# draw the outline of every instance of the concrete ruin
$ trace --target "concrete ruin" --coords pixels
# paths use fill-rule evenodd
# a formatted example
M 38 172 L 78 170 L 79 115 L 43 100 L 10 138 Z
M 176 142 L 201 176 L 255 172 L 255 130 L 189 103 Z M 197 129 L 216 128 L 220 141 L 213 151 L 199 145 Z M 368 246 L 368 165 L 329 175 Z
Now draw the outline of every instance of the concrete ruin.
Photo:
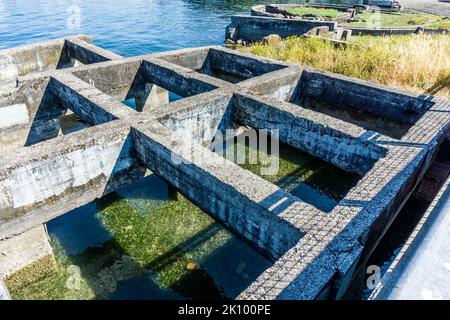
M 149 169 L 226 227 L 273 261 L 273 265 L 239 295 L 239 299 L 317 299 L 342 297 L 355 274 L 370 254 L 428 167 L 442 142 L 450 136 L 450 101 L 428 96 L 419 96 L 348 77 L 244 54 L 215 46 L 174 51 L 128 58 L 122 58 L 86 42 L 87 37 L 81 36 L 0 52 L 1 57 L 17 70 L 32 70 L 30 74 L 9 73 L 0 90 L 0 275 L 4 277 L 50 253 L 44 225 L 50 220 L 143 177 Z M 360 181 L 331 212 L 324 212 L 220 156 L 209 149 L 216 133 L 241 125 L 261 129 L 279 129 L 281 142 L 324 160 L 344 170 L 362 175 Z M 87 124 L 74 132 L 64 132 L 60 120 L 72 113 Z M 42 57 L 44 48 L 51 48 L 59 58 L 34 61 L 23 54 L 34 50 L 34 57 Z M 184 98 L 168 104 L 169 92 Z M 68 67 L 55 63 L 62 58 L 71 61 Z M 125 105 L 124 100 L 134 100 L 136 109 Z M 203 154 L 202 158 L 191 157 L 192 153 Z M 176 134 L 182 128 L 185 135 Z
M 381 11 L 399 11 L 400 7 L 394 1 L 347 1 L 325 2 L 318 1 L 306 3 L 306 6 L 313 8 L 332 8 L 343 12 L 332 20 L 322 18 L 318 16 L 305 17 L 290 13 L 289 10 L 296 7 L 302 6 L 302 4 L 274 4 L 256 5 L 252 7 L 250 16 L 240 15 L 231 17 L 231 24 L 227 27 L 226 34 L 226 40 L 238 43 L 248 43 L 262 41 L 264 37 L 274 34 L 278 35 L 283 38 L 291 36 L 297 36 L 320 37 L 341 44 L 349 40 L 351 36 L 363 36 L 367 35 L 374 36 L 403 35 L 418 34 L 448 34 L 448 29 L 435 29 L 422 26 L 387 27 L 373 26 L 369 24 L 366 26 L 355 26 L 344 23 L 351 18 L 354 18 L 354 14 L 368 10 L 372 10 L 370 6 L 382 7 Z

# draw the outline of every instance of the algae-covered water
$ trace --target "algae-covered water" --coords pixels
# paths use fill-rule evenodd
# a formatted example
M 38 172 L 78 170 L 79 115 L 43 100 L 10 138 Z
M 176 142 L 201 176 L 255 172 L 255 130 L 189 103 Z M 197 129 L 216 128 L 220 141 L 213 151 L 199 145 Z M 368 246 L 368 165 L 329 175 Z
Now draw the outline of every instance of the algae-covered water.
M 238 163 L 242 168 L 246 169 L 296 196 L 305 202 L 310 204 L 323 211 L 330 212 L 344 197 L 350 189 L 354 187 L 361 178 L 359 175 L 347 172 L 338 168 L 333 165 L 290 146 L 268 136 L 257 134 L 258 143 L 256 151 L 255 146 L 250 147 L 250 140 L 237 137 L 225 146 L 222 155 L 226 156 L 226 148 L 234 147 L 234 157 L 233 161 Z M 268 168 L 270 165 L 278 168 L 271 174 L 266 174 L 263 168 Z M 260 138 L 266 139 L 267 144 L 267 148 L 260 148 Z M 238 161 L 239 155 L 243 155 L 242 159 L 245 158 L 245 162 Z M 271 148 L 274 143 L 278 144 L 278 148 Z
M 23 288 L 10 288 L 13 298 L 18 299 L 217 299 L 234 298 L 270 265 L 269 261 L 233 235 L 181 195 L 172 191 L 164 181 L 155 175 L 151 175 L 125 188 L 70 212 L 48 223 L 48 230 L 55 253 L 57 264 L 56 270 L 48 277 Z

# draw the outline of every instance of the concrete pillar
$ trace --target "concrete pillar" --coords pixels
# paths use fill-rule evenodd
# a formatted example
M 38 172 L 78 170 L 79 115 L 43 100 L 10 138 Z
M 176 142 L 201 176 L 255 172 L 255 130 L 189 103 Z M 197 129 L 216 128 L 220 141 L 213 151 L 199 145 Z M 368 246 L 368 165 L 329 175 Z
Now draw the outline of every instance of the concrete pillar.
M 0 240 L 0 278 L 4 279 L 27 266 L 40 259 L 53 254 L 49 241 L 46 229 L 44 225 L 39 226 L 34 228 L 23 233 L 4 240 Z
M 136 97 L 135 100 L 138 111 L 148 110 L 148 109 L 160 106 L 169 103 L 169 92 L 165 89 L 153 84 L 146 84 L 146 93 L 144 97 Z

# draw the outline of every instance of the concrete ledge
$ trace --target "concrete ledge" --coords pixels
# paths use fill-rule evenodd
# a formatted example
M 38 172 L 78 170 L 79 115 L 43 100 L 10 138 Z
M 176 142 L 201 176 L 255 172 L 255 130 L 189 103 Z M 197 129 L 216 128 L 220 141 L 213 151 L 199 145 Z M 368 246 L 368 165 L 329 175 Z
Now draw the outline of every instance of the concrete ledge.
M 84 82 L 75 76 L 68 74 L 59 74 L 52 76 L 50 84 L 50 90 L 54 95 L 54 97 L 60 101 L 62 105 L 70 109 L 82 119 L 87 122 L 95 125 L 107 122 L 121 118 L 133 115 L 135 111 L 116 100 L 104 94 L 94 87 Z
M 261 17 L 243 16 L 231 16 L 232 23 L 227 27 L 226 34 L 226 40 L 238 41 L 240 39 L 251 42 L 260 41 L 265 37 L 271 34 L 277 34 L 282 37 L 286 37 L 296 35 L 300 36 L 305 34 L 314 28 L 325 26 L 329 28 L 329 31 L 333 31 L 337 26 L 337 22 L 300 20 L 296 20 L 276 18 Z
M 64 44 L 64 48 L 66 52 L 71 58 L 75 59 L 84 64 L 89 64 L 107 61 L 111 60 L 115 60 L 122 59 L 123 57 L 102 48 L 96 46 L 81 39 L 67 39 Z
M 69 54 L 64 50 L 64 46 L 66 39 L 71 39 L 75 41 L 82 39 L 91 43 L 92 38 L 82 35 L 72 37 L 56 39 L 15 48 L 3 50 L 0 51 L 0 85 L 10 82 L 16 81 L 17 77 L 34 72 L 40 72 L 49 70 L 53 70 L 59 67 L 63 67 L 71 64 Z
M 136 151 L 139 157 L 148 168 L 171 183 L 182 193 L 207 212 L 246 239 L 256 247 L 275 260 L 296 243 L 301 236 L 300 231 L 276 216 L 276 202 L 266 201 L 271 194 L 277 194 L 279 198 L 290 203 L 290 195 L 286 192 L 241 168 L 207 149 L 194 144 L 190 146 L 190 139 L 184 139 L 172 133 L 162 125 L 151 124 L 146 126 L 136 126 L 133 132 Z
M 268 104 L 269 99 L 261 99 L 242 94 L 237 94 L 235 102 L 235 121 L 258 129 L 279 129 L 280 141 L 327 161 L 344 170 L 357 173 L 363 175 L 373 166 L 374 162 L 386 154 L 386 150 L 372 143 L 360 138 L 366 130 L 337 120 L 322 114 L 285 103 L 272 101 L 272 104 Z

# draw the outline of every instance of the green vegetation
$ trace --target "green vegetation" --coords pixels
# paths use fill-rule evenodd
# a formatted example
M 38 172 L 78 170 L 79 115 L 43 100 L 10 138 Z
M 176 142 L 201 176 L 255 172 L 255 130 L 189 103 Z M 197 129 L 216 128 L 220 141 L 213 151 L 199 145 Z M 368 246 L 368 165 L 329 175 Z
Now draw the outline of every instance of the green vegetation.
M 323 8 L 301 7 L 296 7 L 298 8 L 293 8 L 288 10 L 290 13 L 302 16 L 302 15 L 309 14 L 320 15 L 318 16 L 334 19 L 338 16 L 346 12 L 335 9 Z
M 114 193 L 97 201 L 102 224 L 113 233 L 113 238 L 100 248 L 92 248 L 79 255 L 69 257 L 55 238 L 52 242 L 57 263 L 56 270 L 49 276 L 30 285 L 25 281 L 25 287 L 17 282 L 9 288 L 14 299 L 104 299 L 117 290 L 118 282 L 137 277 L 149 272 L 153 273 L 154 280 L 161 292 L 165 291 L 165 297 L 176 295 L 195 298 L 224 298 L 222 291 L 217 287 L 207 273 L 201 267 L 204 258 L 229 241 L 231 236 L 229 232 L 215 224 L 214 220 L 179 194 L 179 200 L 167 201 L 165 205 L 156 209 L 139 211 L 128 204 L 127 200 Z M 78 289 L 68 289 L 67 284 L 72 275 L 69 266 L 80 266 L 82 278 Z M 203 241 L 191 247 L 190 240 L 198 237 Z
M 373 27 L 377 26 L 386 27 L 400 27 L 423 26 L 427 28 L 433 28 L 450 29 L 450 18 L 426 13 L 398 12 L 371 12 L 367 11 L 356 15 L 354 21 L 339 23 L 345 26 L 366 27 Z M 301 16 L 308 14 L 312 14 L 333 20 L 346 12 L 330 8 L 318 8 L 302 6 L 289 9 L 288 12 Z
M 260 56 L 307 65 L 317 68 L 350 76 L 373 81 L 394 87 L 407 89 L 420 94 L 424 93 L 450 98 L 450 44 L 449 37 L 445 35 L 440 36 L 424 35 L 410 35 L 406 36 L 374 37 L 351 37 L 351 45 L 345 46 L 336 46 L 332 42 L 315 38 L 291 37 L 275 45 L 267 45 L 260 43 L 247 47 L 241 46 L 236 49 L 240 51 L 252 53 Z
M 363 26 L 361 27 L 369 26 L 394 27 L 423 26 L 433 28 L 437 28 L 443 22 L 447 21 L 449 20 L 439 16 L 430 14 L 420 13 L 385 13 L 363 12 L 365 13 L 358 14 L 355 19 L 356 21 L 344 23 L 341 25 L 356 26 Z
M 450 29 L 450 20 L 449 18 L 446 18 L 442 19 L 427 25 L 428 28 L 439 29 Z

